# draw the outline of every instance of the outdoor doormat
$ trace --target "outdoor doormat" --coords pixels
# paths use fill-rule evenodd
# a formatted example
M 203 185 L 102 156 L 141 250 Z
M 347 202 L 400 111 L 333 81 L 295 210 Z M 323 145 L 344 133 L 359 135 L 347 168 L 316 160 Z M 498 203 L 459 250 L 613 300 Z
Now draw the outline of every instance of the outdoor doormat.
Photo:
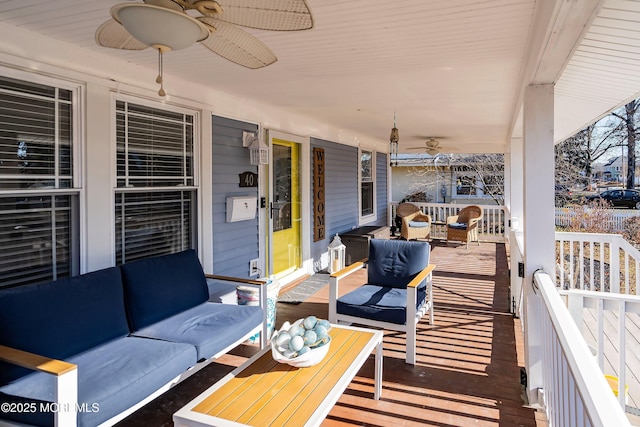
M 290 304 L 300 304 L 306 300 L 329 283 L 329 274 L 323 273 L 316 273 L 286 293 L 278 296 L 278 302 Z

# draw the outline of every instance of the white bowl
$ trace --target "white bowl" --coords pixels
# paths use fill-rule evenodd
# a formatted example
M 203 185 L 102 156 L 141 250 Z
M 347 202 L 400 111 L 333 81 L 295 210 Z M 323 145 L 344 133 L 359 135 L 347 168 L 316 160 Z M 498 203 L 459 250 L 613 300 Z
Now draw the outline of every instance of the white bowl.
M 280 363 L 285 363 L 291 366 L 300 368 L 313 366 L 321 362 L 328 353 L 331 341 L 329 336 L 329 341 L 321 346 L 314 348 L 299 356 L 294 358 L 287 358 L 278 351 L 274 340 L 271 341 L 272 356 L 274 360 Z

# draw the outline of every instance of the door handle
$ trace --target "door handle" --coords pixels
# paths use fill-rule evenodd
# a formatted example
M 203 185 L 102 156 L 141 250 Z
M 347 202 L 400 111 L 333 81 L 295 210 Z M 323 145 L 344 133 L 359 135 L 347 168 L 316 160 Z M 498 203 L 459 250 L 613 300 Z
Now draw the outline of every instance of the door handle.
M 275 211 L 279 212 L 280 210 L 280 208 L 278 207 L 274 207 L 274 206 L 273 202 L 270 202 L 270 217 L 272 220 L 273 216 L 273 212 Z

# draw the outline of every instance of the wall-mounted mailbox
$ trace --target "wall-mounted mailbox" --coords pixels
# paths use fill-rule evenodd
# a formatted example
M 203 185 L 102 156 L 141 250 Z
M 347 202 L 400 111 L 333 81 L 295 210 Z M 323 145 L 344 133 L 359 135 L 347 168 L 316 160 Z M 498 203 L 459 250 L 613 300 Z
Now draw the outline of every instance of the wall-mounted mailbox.
M 238 196 L 234 197 L 227 197 L 226 202 L 226 222 L 235 222 L 253 219 L 256 217 L 257 203 L 257 197 L 251 196 Z

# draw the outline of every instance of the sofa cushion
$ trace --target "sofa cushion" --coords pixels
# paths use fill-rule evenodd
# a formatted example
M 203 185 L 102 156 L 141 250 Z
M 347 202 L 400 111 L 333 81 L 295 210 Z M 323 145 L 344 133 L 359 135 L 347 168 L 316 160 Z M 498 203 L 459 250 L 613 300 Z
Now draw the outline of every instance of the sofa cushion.
M 191 343 L 197 350 L 198 360 L 211 358 L 235 343 L 263 323 L 263 310 L 258 306 L 240 306 L 207 302 L 197 306 L 134 332 L 135 336 L 150 338 L 174 342 Z
M 208 288 L 202 267 L 194 250 L 187 250 L 178 253 L 154 257 L 120 265 L 124 286 L 125 303 L 132 332 L 200 304 L 208 300 Z
M 407 292 L 406 288 L 402 289 L 370 285 L 367 284 L 359 287 L 338 299 L 336 309 L 339 314 L 347 315 L 379 321 L 393 323 L 402 325 L 406 323 L 406 312 Z M 416 305 L 417 311 L 426 301 L 426 288 L 423 286 L 418 289 Z
M 141 338 L 123 337 L 112 341 L 72 357 L 66 360 L 78 365 L 78 404 L 85 409 L 78 413 L 78 426 L 96 426 L 131 407 L 174 379 L 196 363 L 196 352 L 192 345 L 166 342 Z M 6 395 L 2 399 L 29 402 L 53 402 L 54 380 L 52 376 L 41 373 L 35 373 L 0 388 L 0 392 Z M 14 420 L 36 425 L 53 425 L 53 413 L 12 414 L 20 418 Z M 1 414 L 4 418 L 8 414 Z
M 367 268 L 368 274 L 368 283 L 375 285 L 403 288 L 423 269 L 429 264 L 430 245 L 426 242 L 376 239 L 370 239 L 369 256 Z
M 11 327 L 0 327 L 0 344 L 53 358 L 66 360 L 70 356 L 129 333 L 125 311 L 120 270 L 116 268 L 110 268 L 78 276 L 46 283 L 22 286 L 9 289 L 3 289 L 0 293 L 0 325 L 11 325 Z M 0 363 L 0 386 L 33 371 L 8 364 Z

